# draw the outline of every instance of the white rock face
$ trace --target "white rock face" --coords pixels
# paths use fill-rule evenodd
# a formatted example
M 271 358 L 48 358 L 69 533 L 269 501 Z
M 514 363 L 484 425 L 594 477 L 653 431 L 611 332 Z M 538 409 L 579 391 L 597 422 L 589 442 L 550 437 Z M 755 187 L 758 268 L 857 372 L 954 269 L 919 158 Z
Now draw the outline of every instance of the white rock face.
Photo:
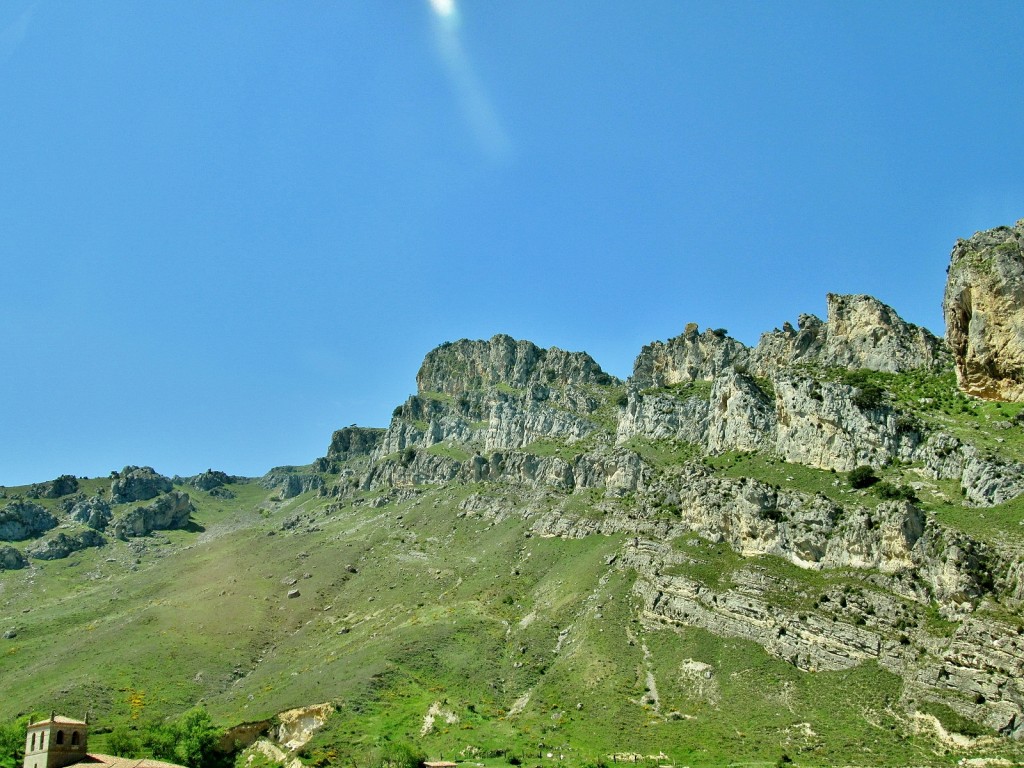
M 1001 227 L 975 234 L 971 239 L 958 241 L 952 252 L 943 305 L 946 325 L 946 338 L 955 360 L 959 385 L 965 392 L 983 398 L 1019 402 L 1024 401 L 1024 219 L 1012 227 Z
M 762 375 L 769 375 L 780 368 L 797 363 L 813 363 L 820 366 L 895 372 L 936 367 L 949 358 L 941 340 L 925 329 L 902 320 L 892 308 L 870 296 L 831 294 L 827 295 L 827 323 L 811 315 L 801 315 L 797 330 L 786 324 L 782 329 L 763 334 L 757 346 L 751 353 L 751 368 Z

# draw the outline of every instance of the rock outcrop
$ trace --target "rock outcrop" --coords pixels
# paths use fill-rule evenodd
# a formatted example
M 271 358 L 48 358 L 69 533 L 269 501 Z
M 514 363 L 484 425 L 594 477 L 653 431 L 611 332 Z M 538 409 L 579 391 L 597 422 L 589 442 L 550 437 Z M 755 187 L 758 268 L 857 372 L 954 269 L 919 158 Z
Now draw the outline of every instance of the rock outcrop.
M 724 372 L 748 365 L 750 350 L 740 342 L 728 336 L 724 329 L 708 329 L 699 334 L 697 323 L 689 323 L 680 335 L 665 342 L 657 341 L 643 347 L 635 361 L 632 382 L 641 388 L 664 387 L 679 383 L 702 380 L 709 381 Z
M 86 499 L 80 498 L 73 503 L 68 510 L 69 517 L 73 520 L 84 524 L 96 530 L 104 531 L 112 517 L 112 511 L 109 503 L 97 495 Z
M 868 295 L 843 295 L 829 293 L 827 297 L 827 323 L 811 315 L 801 315 L 797 330 L 786 324 L 783 329 L 764 334 L 751 355 L 751 367 L 763 375 L 770 375 L 774 370 L 797 363 L 813 363 L 826 368 L 834 367 L 892 372 L 935 368 L 949 358 L 941 340 L 925 329 L 905 321 L 889 306 Z
M 6 505 L 0 512 L 0 541 L 20 541 L 35 537 L 57 526 L 57 520 L 46 508 L 31 502 L 16 500 Z
M 29 555 L 33 558 L 43 560 L 53 560 L 66 558 L 74 552 L 93 547 L 100 547 L 106 544 L 105 538 L 96 531 L 88 528 L 75 534 L 70 535 L 60 531 L 56 535 L 34 545 L 27 550 Z
M 126 466 L 121 472 L 115 473 L 111 485 L 111 499 L 113 503 L 117 504 L 148 500 L 172 490 L 172 481 L 168 477 L 158 474 L 150 467 Z
M 358 456 L 369 456 L 380 443 L 385 433 L 384 429 L 350 426 L 334 432 L 325 458 L 331 462 L 342 462 Z
M 727 335 L 724 329 L 698 332 L 696 323 L 690 323 L 681 335 L 666 342 L 655 342 L 644 347 L 635 362 L 632 383 L 641 388 L 664 387 L 683 382 L 714 379 L 731 371 L 750 372 L 768 378 L 795 364 L 813 364 L 825 368 L 833 367 L 893 372 L 937 367 L 949 358 L 941 340 L 925 329 L 902 320 L 892 308 L 870 296 L 827 294 L 828 321 L 824 322 L 812 315 L 800 315 L 797 329 L 785 322 L 782 328 L 763 334 L 756 348 L 749 348 Z
M 984 398 L 1017 402 L 1024 401 L 1024 219 L 1012 227 L 1000 227 L 975 234 L 971 239 L 958 241 L 952 252 L 943 304 L 946 326 L 946 338 L 954 358 L 960 387 L 969 394 Z
M 187 477 L 175 477 L 174 480 L 180 484 L 184 484 L 199 490 L 208 492 L 225 485 L 235 483 L 245 479 L 230 475 L 222 471 L 209 469 L 195 476 Z
M 172 491 L 161 496 L 151 504 L 134 508 L 115 520 L 112 527 L 113 535 L 120 539 L 145 536 L 155 530 L 170 530 L 188 527 L 190 515 L 195 510 L 187 494 L 177 491 Z
M 45 498 L 49 499 L 58 498 L 74 493 L 78 490 L 78 481 L 76 477 L 72 475 L 63 475 L 55 479 L 42 483 L 34 484 L 30 487 L 26 495 L 31 498 Z
M 268 489 L 279 488 L 282 499 L 289 499 L 312 490 L 318 490 L 323 487 L 324 481 L 321 475 L 314 472 L 305 472 L 297 471 L 291 467 L 278 467 L 271 470 L 259 480 L 260 486 Z
M 21 552 L 13 547 L 8 545 L 0 545 L 0 571 L 7 570 L 17 570 L 25 567 L 29 563 Z
M 528 341 L 518 341 L 506 335 L 499 334 L 486 341 L 462 340 L 443 344 L 428 353 L 417 375 L 417 386 L 420 393 L 435 392 L 453 395 L 470 390 L 477 390 L 500 385 L 515 389 L 524 389 L 537 384 L 548 385 L 557 382 L 605 385 L 614 383 L 615 379 L 608 374 L 586 353 L 568 352 L 557 348 L 543 349 Z

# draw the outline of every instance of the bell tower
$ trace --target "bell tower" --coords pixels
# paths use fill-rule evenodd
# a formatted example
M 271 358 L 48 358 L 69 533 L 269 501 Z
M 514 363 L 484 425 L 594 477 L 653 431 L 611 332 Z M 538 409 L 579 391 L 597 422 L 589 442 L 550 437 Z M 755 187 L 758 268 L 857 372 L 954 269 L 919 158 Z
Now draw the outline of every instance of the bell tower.
M 49 719 L 39 721 L 28 726 L 25 754 L 24 768 L 62 768 L 84 760 L 87 753 L 88 719 L 81 721 L 59 716 L 53 713 Z

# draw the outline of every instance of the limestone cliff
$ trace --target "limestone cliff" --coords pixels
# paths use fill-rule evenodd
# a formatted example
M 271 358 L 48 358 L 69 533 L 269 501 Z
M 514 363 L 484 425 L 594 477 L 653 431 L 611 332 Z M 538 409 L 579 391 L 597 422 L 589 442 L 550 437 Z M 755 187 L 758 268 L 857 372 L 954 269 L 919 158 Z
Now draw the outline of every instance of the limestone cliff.
M 798 363 L 814 363 L 819 366 L 894 372 L 924 368 L 930 369 L 942 364 L 949 356 L 940 339 L 925 329 L 905 321 L 890 307 L 872 297 L 864 295 L 843 295 L 829 293 L 827 297 L 827 323 L 809 315 L 800 315 L 799 331 L 786 324 L 783 329 L 764 334 L 751 355 L 751 367 L 763 375 L 769 375 L 778 368 Z
M 427 355 L 416 377 L 419 392 L 437 392 L 452 395 L 471 390 L 500 385 L 518 389 L 548 384 L 558 381 L 602 385 L 611 383 L 613 379 L 586 353 L 567 352 L 557 348 L 543 349 L 528 341 L 518 341 L 506 335 L 497 335 L 488 340 L 463 340 L 442 344 Z
M 979 397 L 1017 402 L 1024 401 L 1024 219 L 1012 227 L 1005 226 L 978 233 L 966 240 L 959 240 L 952 251 L 943 305 L 946 325 L 946 338 L 955 359 L 958 381 L 965 392 Z

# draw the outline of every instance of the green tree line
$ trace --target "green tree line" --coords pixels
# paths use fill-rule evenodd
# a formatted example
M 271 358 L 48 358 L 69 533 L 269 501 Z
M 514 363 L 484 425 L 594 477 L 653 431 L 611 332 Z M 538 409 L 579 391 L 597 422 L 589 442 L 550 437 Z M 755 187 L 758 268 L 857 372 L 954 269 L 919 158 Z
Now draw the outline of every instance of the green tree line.
M 115 756 L 131 758 L 153 758 L 174 763 L 191 768 L 220 768 L 231 764 L 231 755 L 219 751 L 217 747 L 223 731 L 215 726 L 205 708 L 196 708 L 169 722 L 154 722 L 138 728 L 130 728 L 123 724 L 115 726 L 107 738 L 107 751 Z M 21 768 L 24 758 L 24 750 L 29 716 L 6 723 L 0 723 L 0 768 Z

